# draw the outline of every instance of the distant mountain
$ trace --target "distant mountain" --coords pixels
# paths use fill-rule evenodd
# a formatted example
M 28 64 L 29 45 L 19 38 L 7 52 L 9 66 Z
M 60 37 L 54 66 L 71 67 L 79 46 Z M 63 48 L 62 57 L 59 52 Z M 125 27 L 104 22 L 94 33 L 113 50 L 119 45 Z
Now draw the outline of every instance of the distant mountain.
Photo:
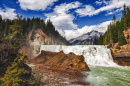
M 68 41 L 74 45 L 89 45 L 93 43 L 95 36 L 97 38 L 101 37 L 99 36 L 104 34 L 101 32 L 100 32 L 93 30 L 93 31 L 86 33 L 76 38 L 74 38 Z

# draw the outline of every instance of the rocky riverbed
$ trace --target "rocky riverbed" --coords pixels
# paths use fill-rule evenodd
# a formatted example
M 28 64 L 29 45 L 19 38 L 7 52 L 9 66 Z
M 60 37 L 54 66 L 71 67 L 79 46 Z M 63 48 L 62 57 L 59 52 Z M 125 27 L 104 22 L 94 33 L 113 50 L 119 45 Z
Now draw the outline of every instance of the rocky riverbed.
M 32 69 L 33 73 L 32 71 L 32 74 L 35 78 L 40 80 L 41 81 L 40 84 L 41 86 L 45 85 L 43 86 L 60 86 L 75 85 L 86 85 L 84 86 L 91 84 L 87 82 L 83 79 L 87 76 L 85 75 L 80 72 L 77 72 L 75 75 L 72 71 L 68 73 L 66 73 L 66 71 L 55 70 L 53 69 L 47 68 L 49 67 L 41 64 L 34 65 L 30 64 L 28 64 Z

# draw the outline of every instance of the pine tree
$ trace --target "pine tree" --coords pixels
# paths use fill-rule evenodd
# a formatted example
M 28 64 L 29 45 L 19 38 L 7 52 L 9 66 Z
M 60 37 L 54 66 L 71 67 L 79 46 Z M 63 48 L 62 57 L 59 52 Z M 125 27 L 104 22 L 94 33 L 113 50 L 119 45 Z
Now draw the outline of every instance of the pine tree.
M 103 36 L 101 34 L 98 40 L 98 45 L 103 45 Z
M 98 45 L 98 40 L 95 36 L 94 39 L 93 45 L 94 43 L 94 45 Z
M 35 33 L 36 28 L 36 24 L 34 23 L 33 25 L 31 37 L 31 39 L 32 41 Z
M 126 44 L 127 44 L 125 37 L 123 33 L 121 33 L 119 37 L 119 44 L 120 46 Z

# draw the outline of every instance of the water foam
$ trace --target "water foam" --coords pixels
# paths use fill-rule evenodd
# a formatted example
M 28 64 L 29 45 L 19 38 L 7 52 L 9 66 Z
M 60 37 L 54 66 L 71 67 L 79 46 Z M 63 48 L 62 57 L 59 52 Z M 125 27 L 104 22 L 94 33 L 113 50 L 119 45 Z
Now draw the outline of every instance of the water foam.
M 110 49 L 109 49 L 105 46 L 88 45 L 78 45 L 72 46 L 56 45 L 41 45 L 40 51 L 42 50 L 56 52 L 60 52 L 61 50 L 65 53 L 67 54 L 71 52 L 75 53 L 77 55 L 83 55 L 85 58 L 86 63 L 90 65 L 97 66 L 95 65 L 100 66 L 117 66 L 117 64 L 113 62 L 113 59 L 112 58 Z

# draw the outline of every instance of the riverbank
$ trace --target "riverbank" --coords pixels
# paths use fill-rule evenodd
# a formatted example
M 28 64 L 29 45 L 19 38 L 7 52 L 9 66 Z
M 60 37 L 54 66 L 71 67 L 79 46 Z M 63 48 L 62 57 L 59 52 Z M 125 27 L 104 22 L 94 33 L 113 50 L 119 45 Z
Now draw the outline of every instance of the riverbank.
M 41 81 L 40 84 L 46 86 L 55 86 L 53 85 L 57 86 L 61 86 L 74 85 L 86 85 L 84 86 L 91 84 L 89 83 L 84 80 L 87 76 L 80 72 L 75 73 L 72 71 L 68 72 L 64 71 L 56 70 L 53 69 L 43 65 L 44 64 L 31 65 L 33 64 L 28 64 L 32 69 L 32 74 L 35 78 L 40 80 Z

